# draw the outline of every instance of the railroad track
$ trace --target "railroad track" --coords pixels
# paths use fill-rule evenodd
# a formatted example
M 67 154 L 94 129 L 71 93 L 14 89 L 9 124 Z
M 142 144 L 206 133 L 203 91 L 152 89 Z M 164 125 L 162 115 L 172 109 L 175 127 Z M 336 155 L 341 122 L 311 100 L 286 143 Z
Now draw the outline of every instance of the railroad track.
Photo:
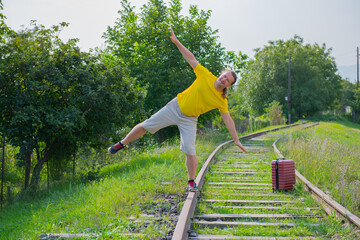
M 273 192 L 271 182 L 271 161 L 276 158 L 272 145 L 277 137 L 271 130 L 245 136 L 241 140 L 248 152 L 244 153 L 229 141 L 220 145 L 209 157 L 195 180 L 202 191 L 195 193 L 189 193 L 185 202 L 173 235 L 173 240 L 184 239 L 200 240 L 219 239 L 323 239 L 331 237 L 339 223 L 335 223 L 328 219 L 323 209 L 310 195 L 305 193 L 301 184 L 297 184 L 293 192 Z M 292 125 L 292 127 L 309 127 L 309 124 Z

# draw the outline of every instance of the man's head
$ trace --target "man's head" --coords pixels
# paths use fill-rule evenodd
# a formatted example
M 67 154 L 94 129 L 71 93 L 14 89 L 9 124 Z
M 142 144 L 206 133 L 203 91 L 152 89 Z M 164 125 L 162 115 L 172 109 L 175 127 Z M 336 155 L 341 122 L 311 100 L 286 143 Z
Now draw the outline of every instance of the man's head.
M 237 76 L 235 72 L 232 70 L 224 70 L 221 74 L 219 78 L 217 80 L 220 87 L 224 88 L 223 91 L 223 95 L 225 99 L 226 97 L 228 92 L 228 88 L 235 84 L 237 80 Z
M 218 79 L 219 86 L 226 88 L 230 87 L 234 84 L 236 83 L 237 77 L 237 76 L 234 71 L 230 70 L 224 70 L 221 74 L 219 78 Z

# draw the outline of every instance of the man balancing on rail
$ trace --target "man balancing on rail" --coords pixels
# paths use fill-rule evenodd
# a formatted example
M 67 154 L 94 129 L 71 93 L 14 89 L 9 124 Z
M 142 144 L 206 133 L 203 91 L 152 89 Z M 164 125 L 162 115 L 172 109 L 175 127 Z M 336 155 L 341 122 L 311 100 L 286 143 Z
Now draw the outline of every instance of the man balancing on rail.
M 197 161 L 195 144 L 197 124 L 197 120 L 200 115 L 213 109 L 218 108 L 226 126 L 232 137 L 235 143 L 242 151 L 246 152 L 237 135 L 234 123 L 228 111 L 228 105 L 226 97 L 228 89 L 236 82 L 237 77 L 234 71 L 228 70 L 223 71 L 219 78 L 216 77 L 198 62 L 192 53 L 182 45 L 175 35 L 171 28 L 171 40 L 177 47 L 185 59 L 195 71 L 196 79 L 189 88 L 179 94 L 165 106 L 148 119 L 137 125 L 128 133 L 126 137 L 116 144 L 110 147 L 108 151 L 113 154 L 124 148 L 129 143 L 141 137 L 147 132 L 154 133 L 163 128 L 172 125 L 177 125 L 180 131 L 181 141 L 180 149 L 186 154 L 186 164 L 188 175 L 188 191 L 197 191 L 198 189 L 194 181 L 197 167 Z

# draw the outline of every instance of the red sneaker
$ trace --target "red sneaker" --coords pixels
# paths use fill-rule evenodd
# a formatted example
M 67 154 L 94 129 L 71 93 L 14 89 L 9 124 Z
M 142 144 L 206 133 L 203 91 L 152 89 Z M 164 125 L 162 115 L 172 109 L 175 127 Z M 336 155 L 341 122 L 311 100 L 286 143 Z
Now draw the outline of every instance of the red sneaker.
M 127 146 L 125 145 L 124 145 L 120 142 L 118 142 L 118 143 L 108 148 L 109 153 L 114 154 L 120 150 L 125 148 Z

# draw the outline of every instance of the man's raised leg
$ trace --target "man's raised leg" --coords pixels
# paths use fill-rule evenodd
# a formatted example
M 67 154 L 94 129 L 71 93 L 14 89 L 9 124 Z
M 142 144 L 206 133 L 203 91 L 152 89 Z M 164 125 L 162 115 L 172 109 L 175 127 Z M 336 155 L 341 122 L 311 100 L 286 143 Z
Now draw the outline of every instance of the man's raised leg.
M 127 135 L 124 139 L 109 148 L 108 151 L 113 154 L 122 149 L 129 143 L 143 136 L 147 131 L 142 127 L 142 123 L 140 123 L 134 127 Z
M 126 145 L 131 142 L 141 137 L 147 132 L 142 126 L 143 123 L 139 123 L 129 132 L 125 138 L 120 141 L 125 145 Z

